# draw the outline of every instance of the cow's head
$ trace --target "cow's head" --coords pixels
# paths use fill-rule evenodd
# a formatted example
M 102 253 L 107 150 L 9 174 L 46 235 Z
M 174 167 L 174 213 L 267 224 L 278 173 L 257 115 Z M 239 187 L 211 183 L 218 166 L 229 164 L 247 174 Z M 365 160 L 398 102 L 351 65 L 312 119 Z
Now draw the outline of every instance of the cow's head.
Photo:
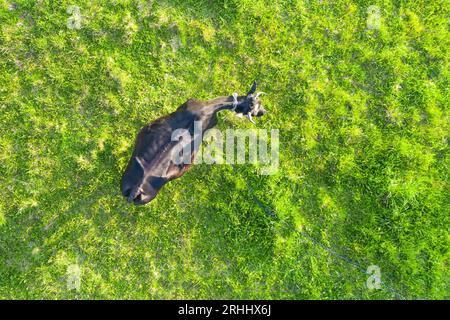
M 252 117 L 259 117 L 265 114 L 266 110 L 263 108 L 259 97 L 265 92 L 259 92 L 255 94 L 257 88 L 257 84 L 255 80 L 250 90 L 245 97 L 243 101 L 239 103 L 239 104 L 235 109 L 236 113 L 245 115 L 249 120 L 253 123 Z
M 145 165 L 139 157 L 134 156 L 130 161 L 122 178 L 121 187 L 122 194 L 128 201 L 138 205 L 142 205 L 151 201 L 158 193 L 167 180 L 163 178 L 149 174 L 148 169 L 146 173 Z

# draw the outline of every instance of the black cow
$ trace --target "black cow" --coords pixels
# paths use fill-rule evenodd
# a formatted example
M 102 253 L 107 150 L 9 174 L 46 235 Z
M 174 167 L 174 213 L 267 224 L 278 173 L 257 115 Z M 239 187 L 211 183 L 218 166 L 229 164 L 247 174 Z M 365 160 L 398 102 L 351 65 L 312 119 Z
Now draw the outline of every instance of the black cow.
M 166 183 L 183 175 L 191 165 L 198 150 L 194 147 L 190 148 L 190 161 L 179 163 L 173 160 L 173 154 L 179 150 L 181 143 L 195 145 L 200 143 L 194 143 L 194 121 L 200 121 L 202 134 L 217 124 L 217 112 L 226 109 L 245 115 L 253 124 L 252 116 L 261 117 L 266 111 L 262 108 L 259 98 L 262 92 L 255 94 L 257 84 L 254 82 L 251 89 L 246 96 L 239 96 L 235 94 L 231 96 L 217 98 L 212 100 L 202 101 L 191 99 L 180 106 L 175 112 L 154 121 L 142 128 L 137 137 L 134 150 L 122 178 L 121 185 L 122 194 L 128 201 L 138 205 L 143 205 L 154 199 L 160 190 Z M 173 141 L 172 134 L 176 129 L 186 129 L 189 133 L 177 141 Z

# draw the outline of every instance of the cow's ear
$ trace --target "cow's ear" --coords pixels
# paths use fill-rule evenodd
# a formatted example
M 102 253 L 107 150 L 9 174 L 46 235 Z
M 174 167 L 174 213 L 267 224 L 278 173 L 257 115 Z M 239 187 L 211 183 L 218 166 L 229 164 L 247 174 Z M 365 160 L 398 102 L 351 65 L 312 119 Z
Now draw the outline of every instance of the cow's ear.
M 250 90 L 247 94 L 248 95 L 254 94 L 257 88 L 257 83 L 255 80 Z

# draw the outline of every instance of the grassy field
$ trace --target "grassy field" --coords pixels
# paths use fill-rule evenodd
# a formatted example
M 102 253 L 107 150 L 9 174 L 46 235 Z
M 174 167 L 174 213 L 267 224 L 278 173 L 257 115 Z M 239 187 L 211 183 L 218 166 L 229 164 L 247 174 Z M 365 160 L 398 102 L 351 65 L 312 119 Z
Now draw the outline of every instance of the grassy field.
M 85 1 L 0 1 L 0 278 L 0 298 L 101 299 L 243 298 L 248 299 L 449 299 L 450 202 L 449 197 L 449 1 L 245 0 Z M 259 175 L 256 165 L 196 165 L 180 179 L 169 183 L 151 204 L 139 207 L 127 204 L 120 194 L 119 180 L 132 151 L 134 137 L 142 125 L 172 111 L 189 98 L 208 99 L 237 92 L 244 93 L 256 78 L 261 90 L 269 93 L 262 98 L 268 114 L 257 120 L 257 129 L 280 129 L 280 167 L 275 175 Z M 219 115 L 219 129 L 256 127 L 226 110 Z M 369 289 L 378 269 L 381 286 Z

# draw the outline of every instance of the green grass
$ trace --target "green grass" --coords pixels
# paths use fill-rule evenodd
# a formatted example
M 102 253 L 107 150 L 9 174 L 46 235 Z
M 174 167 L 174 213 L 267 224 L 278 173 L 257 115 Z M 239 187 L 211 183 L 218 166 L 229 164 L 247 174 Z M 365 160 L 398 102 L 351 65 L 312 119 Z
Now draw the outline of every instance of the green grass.
M 322 1 L 202 0 L 128 1 L 4 1 L 0 1 L 0 272 L 0 298 L 101 299 L 243 298 L 248 299 L 450 299 L 449 244 L 450 213 L 449 192 L 449 1 Z M 119 181 L 132 150 L 134 137 L 142 125 L 172 111 L 189 98 L 208 99 L 236 92 L 244 93 L 257 78 L 268 114 L 256 120 L 258 129 L 280 128 L 280 169 L 275 175 L 261 176 L 254 165 L 196 165 L 181 178 L 168 184 L 154 201 L 144 207 L 129 206 L 120 195 Z M 219 128 L 253 128 L 252 124 L 227 112 L 220 113 Z M 67 268 L 77 263 L 82 271 L 80 291 L 67 289 Z M 382 289 L 369 290 L 366 286 L 369 265 L 380 266 Z M 83 19 L 80 30 L 67 28 L 68 6 L 79 5 Z M 377 4 L 381 13 L 380 29 L 367 29 L 368 6 Z

